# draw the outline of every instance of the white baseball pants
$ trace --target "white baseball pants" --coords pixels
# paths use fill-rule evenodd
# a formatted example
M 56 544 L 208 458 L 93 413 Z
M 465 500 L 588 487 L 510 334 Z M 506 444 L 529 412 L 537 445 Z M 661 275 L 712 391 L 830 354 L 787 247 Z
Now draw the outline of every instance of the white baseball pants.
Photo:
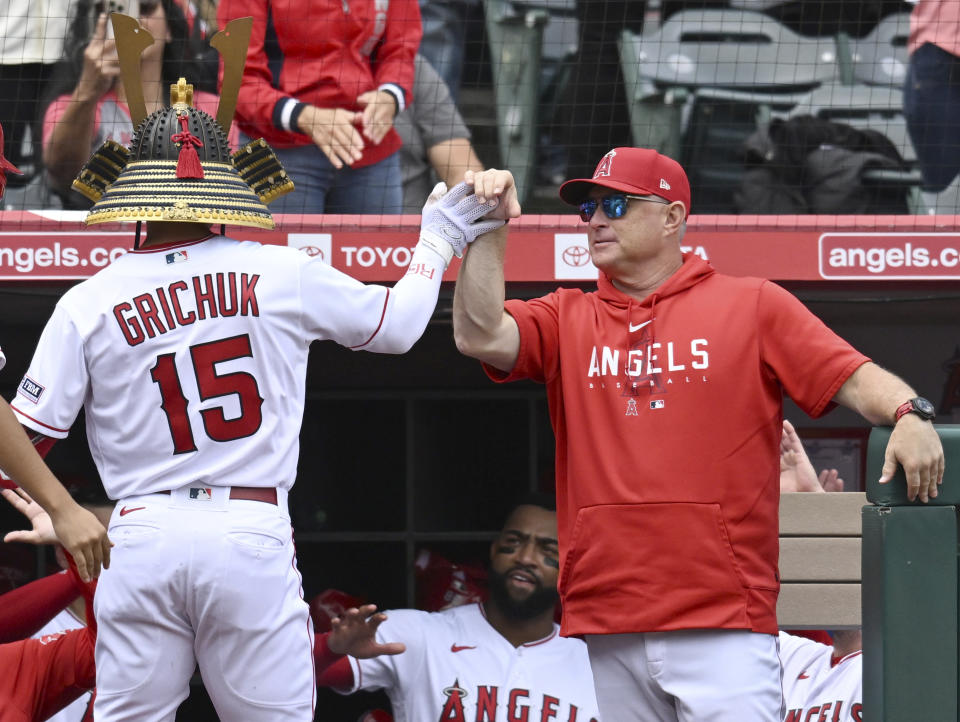
M 98 637 L 96 646 L 97 692 L 94 711 L 97 722 L 173 722 L 178 705 L 188 696 L 190 680 L 198 664 L 206 688 L 221 720 L 251 722 L 312 722 L 315 698 L 312 624 L 297 569 L 285 493 L 280 492 L 279 504 L 229 498 L 229 486 L 191 492 L 187 489 L 125 498 L 117 503 L 108 531 L 114 545 L 110 568 L 102 573 L 95 597 Z
M 625 722 L 781 722 L 784 712 L 778 639 L 775 635 L 761 634 L 743 630 L 685 630 L 667 632 L 586 636 L 601 719 Z

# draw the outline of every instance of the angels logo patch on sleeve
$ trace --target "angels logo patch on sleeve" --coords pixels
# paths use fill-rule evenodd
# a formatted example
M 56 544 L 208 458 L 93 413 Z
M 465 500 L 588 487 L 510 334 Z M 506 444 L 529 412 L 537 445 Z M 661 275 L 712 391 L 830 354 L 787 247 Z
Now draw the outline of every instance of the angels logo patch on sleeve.
M 41 396 L 45 389 L 42 385 L 34 381 L 28 377 L 24 376 L 18 388 L 18 393 L 26 398 L 35 404 L 39 402 Z

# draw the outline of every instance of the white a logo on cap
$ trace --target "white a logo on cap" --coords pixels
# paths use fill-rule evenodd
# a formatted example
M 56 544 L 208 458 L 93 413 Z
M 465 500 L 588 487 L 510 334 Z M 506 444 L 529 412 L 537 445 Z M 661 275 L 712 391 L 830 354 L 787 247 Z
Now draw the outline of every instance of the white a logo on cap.
M 611 150 L 602 158 L 595 171 L 593 178 L 597 178 L 602 176 L 607 177 L 611 176 L 612 160 L 616 154 L 615 150 Z
M 661 178 L 660 180 L 659 187 L 662 189 L 669 190 L 672 188 L 669 184 L 665 179 Z

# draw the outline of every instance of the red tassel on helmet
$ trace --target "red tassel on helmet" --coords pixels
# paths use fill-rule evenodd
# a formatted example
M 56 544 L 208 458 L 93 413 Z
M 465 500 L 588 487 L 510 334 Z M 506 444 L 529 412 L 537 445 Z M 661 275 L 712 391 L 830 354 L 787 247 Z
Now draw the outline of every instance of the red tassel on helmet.
M 204 173 L 195 147 L 202 147 L 202 141 L 191 133 L 188 126 L 189 118 L 185 113 L 177 117 L 183 131 L 171 135 L 171 140 L 176 143 L 181 143 L 180 148 L 176 173 L 176 178 L 204 178 Z

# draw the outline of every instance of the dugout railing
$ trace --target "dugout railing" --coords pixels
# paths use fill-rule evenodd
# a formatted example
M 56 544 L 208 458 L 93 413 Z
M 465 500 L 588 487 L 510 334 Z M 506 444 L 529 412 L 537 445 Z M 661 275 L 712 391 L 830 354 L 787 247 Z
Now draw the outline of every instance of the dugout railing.
M 960 425 L 936 425 L 946 454 L 946 473 L 938 496 L 926 503 L 908 501 L 902 468 L 889 484 L 879 484 L 890 427 L 874 428 L 869 438 L 866 480 L 868 505 L 863 508 L 863 622 L 864 718 L 876 722 L 956 722 L 960 708 L 958 701 L 958 632 L 958 589 L 958 557 L 960 490 Z

